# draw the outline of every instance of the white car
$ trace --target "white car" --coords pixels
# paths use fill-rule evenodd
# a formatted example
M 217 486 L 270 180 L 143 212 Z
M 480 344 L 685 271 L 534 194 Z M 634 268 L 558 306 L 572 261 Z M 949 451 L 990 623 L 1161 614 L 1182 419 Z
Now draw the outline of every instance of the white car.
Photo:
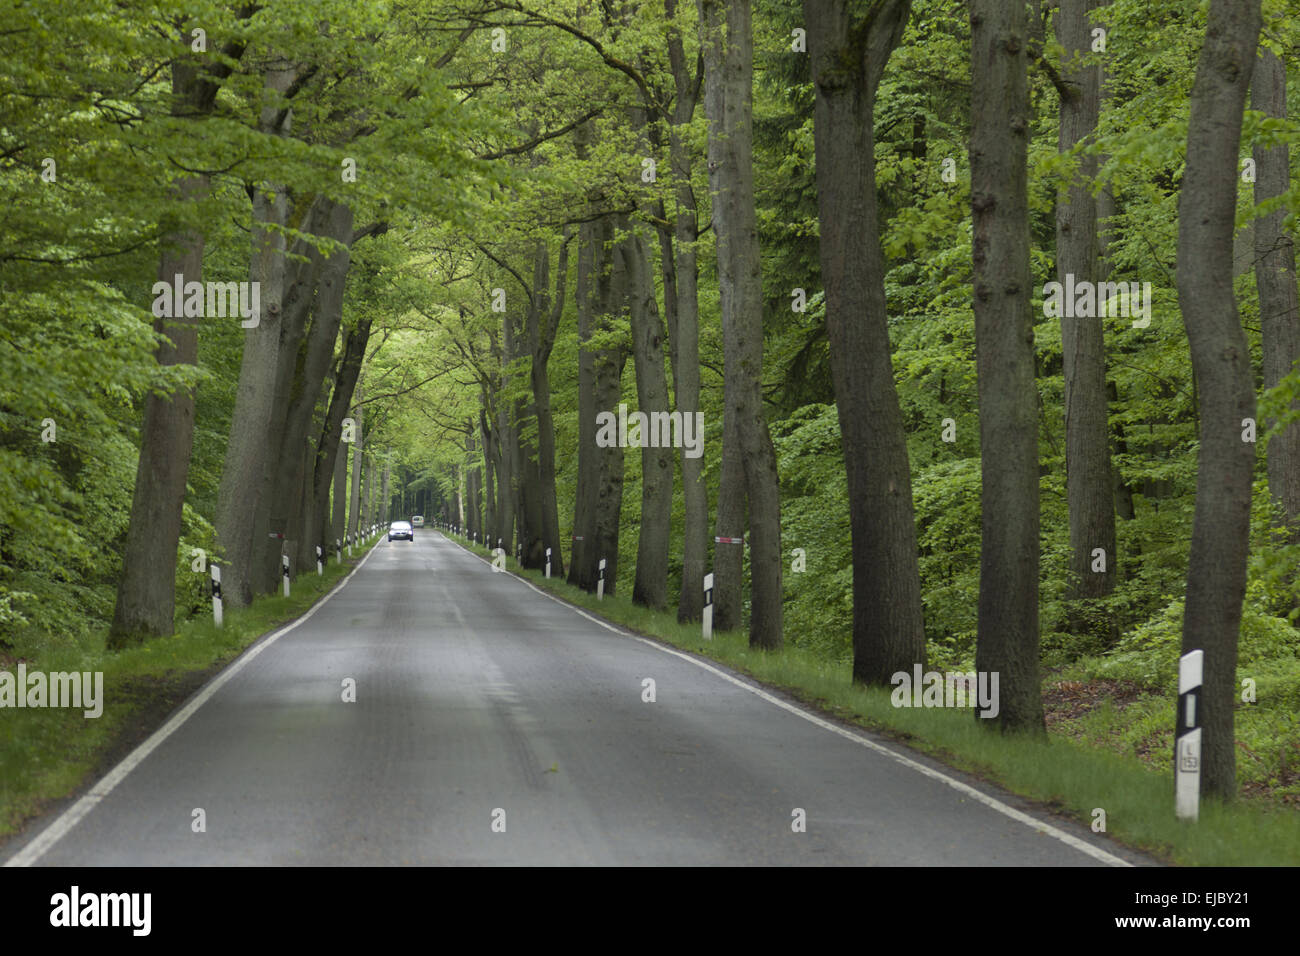
M 424 517 L 421 515 L 416 515 L 412 517 L 411 524 L 416 528 L 420 528 L 424 527 L 425 521 Z
M 390 542 L 395 538 L 405 538 L 406 540 L 413 541 L 413 530 L 411 522 L 401 521 L 395 521 L 391 523 L 388 534 L 388 539 Z

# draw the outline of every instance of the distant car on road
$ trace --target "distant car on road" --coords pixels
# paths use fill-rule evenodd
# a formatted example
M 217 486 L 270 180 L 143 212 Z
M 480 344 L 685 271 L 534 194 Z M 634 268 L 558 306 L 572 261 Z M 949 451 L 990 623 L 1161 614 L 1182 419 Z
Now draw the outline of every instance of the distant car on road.
M 395 521 L 391 523 L 387 538 L 390 542 L 395 538 L 405 538 L 406 540 L 413 541 L 413 530 L 411 522 L 401 521 Z
M 411 522 L 414 528 L 420 528 L 424 527 L 425 521 L 424 517 L 421 515 L 414 515 Z

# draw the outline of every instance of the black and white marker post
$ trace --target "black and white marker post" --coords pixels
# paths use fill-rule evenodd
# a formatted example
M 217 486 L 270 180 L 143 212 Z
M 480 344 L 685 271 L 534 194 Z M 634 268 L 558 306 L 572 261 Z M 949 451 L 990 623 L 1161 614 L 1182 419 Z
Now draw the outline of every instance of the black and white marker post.
M 221 575 L 219 566 L 211 562 L 209 566 L 211 577 L 211 586 L 214 621 L 215 627 L 221 628 L 223 623 L 223 599 L 221 589 Z
M 1200 703 L 1203 680 L 1203 651 L 1198 649 L 1180 657 L 1175 749 L 1176 818 L 1195 822 L 1198 818 L 1201 765 L 1201 740 Z
M 283 589 L 283 594 L 286 598 L 290 596 L 290 564 L 288 554 L 282 554 L 282 567 Z
M 318 573 L 318 576 L 323 575 L 324 564 L 323 553 L 323 548 L 318 544 L 315 549 L 316 551 L 316 561 Z
M 598 600 L 603 600 L 604 589 L 605 585 L 605 577 L 606 559 L 603 558 L 599 560 L 598 569 L 597 596 Z
M 352 555 L 352 533 L 349 531 L 346 535 L 347 548 L 348 556 L 351 557 Z
M 713 596 L 714 574 L 710 572 L 704 576 L 704 603 L 702 612 L 703 630 L 703 638 L 711 641 L 713 617 Z
M 342 544 L 340 539 L 336 538 L 336 553 L 337 563 L 342 563 Z
M 545 576 L 548 580 L 551 576 L 551 561 L 552 549 L 548 547 L 546 550 Z

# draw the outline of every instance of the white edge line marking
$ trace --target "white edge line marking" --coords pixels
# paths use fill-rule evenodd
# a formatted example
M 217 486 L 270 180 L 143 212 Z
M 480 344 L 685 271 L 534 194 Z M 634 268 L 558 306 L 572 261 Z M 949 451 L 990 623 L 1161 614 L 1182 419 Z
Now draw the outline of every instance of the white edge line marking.
M 304 615 L 252 645 L 208 683 L 178 712 L 119 763 L 74 804 L 66 810 L 20 851 L 4 862 L 4 867 L 28 867 L 34 864 L 70 831 L 132 771 L 172 734 L 182 726 L 198 709 L 252 660 L 282 636 L 308 620 L 348 583 L 378 548 L 372 547 L 354 569 Z
M 967 784 L 794 705 L 694 657 L 603 621 L 537 587 L 527 580 L 511 572 L 511 577 L 540 594 L 614 633 L 631 638 L 656 649 L 694 664 L 763 699 L 822 728 L 888 757 L 926 776 L 939 781 L 1004 815 L 1055 839 L 1080 852 L 1110 866 L 1133 867 L 1132 863 L 1091 844 L 1050 824 L 1035 818 Z M 491 562 L 462 547 L 467 553 L 490 566 Z M 459 542 L 446 538 L 460 548 Z

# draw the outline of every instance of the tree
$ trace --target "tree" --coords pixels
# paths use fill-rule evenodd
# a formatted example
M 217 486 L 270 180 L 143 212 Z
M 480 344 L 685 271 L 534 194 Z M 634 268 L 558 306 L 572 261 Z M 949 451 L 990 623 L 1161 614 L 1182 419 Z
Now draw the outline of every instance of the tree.
M 1078 316 L 1069 308 L 1061 318 L 1065 400 L 1067 490 L 1070 530 L 1070 567 L 1076 599 L 1095 599 L 1113 592 L 1117 560 L 1113 477 L 1110 457 L 1105 348 L 1101 318 L 1094 316 Z M 1096 7 L 1096 0 L 1062 0 L 1056 19 L 1056 34 L 1065 54 L 1060 101 L 1059 151 L 1068 155 L 1095 134 L 1100 110 L 1101 66 L 1085 62 L 1092 40 L 1090 12 Z M 1097 177 L 1097 156 L 1081 154 L 1077 170 L 1059 194 L 1056 211 L 1057 279 L 1064 287 L 1072 274 L 1074 283 L 1098 281 L 1098 205 L 1092 194 L 1092 181 Z M 1081 615 L 1074 626 L 1110 631 L 1110 622 L 1085 623 Z
M 1200 400 L 1200 436 L 1195 508 L 1182 635 L 1182 653 L 1203 649 L 1201 793 L 1229 800 L 1236 791 L 1234 724 L 1237 648 L 1246 585 L 1255 444 L 1242 438 L 1243 421 L 1255 419 L 1255 392 L 1250 353 L 1233 292 L 1232 253 L 1243 110 L 1254 67 L 1262 17 L 1260 0 L 1212 0 L 1191 95 L 1185 170 L 1179 197 L 1177 287 Z
M 848 483 L 853 555 L 853 680 L 888 687 L 892 675 L 926 659 L 910 470 L 905 433 L 894 381 L 886 308 L 884 255 L 880 247 L 875 175 L 874 104 L 879 82 L 892 51 L 900 41 L 909 16 L 910 0 L 877 0 L 858 15 L 845 0 L 803 0 L 817 101 L 815 128 L 821 255 L 831 362 Z
M 713 198 L 713 225 L 717 239 L 725 364 L 726 417 L 735 427 L 724 425 L 724 462 L 730 456 L 733 477 L 738 463 L 743 474 L 743 489 L 725 481 L 720 488 L 718 537 L 743 537 L 743 526 L 724 524 L 724 504 L 743 495 L 748 512 L 751 564 L 751 613 L 749 634 L 751 646 L 772 649 L 782 646 L 783 561 L 781 547 L 780 502 L 775 453 L 765 417 L 762 390 L 762 309 L 761 262 L 757 236 L 752 159 L 752 26 L 749 0 L 721 4 L 718 0 L 699 0 L 701 29 L 706 63 L 705 111 L 709 122 L 708 148 L 710 192 Z M 715 588 L 738 586 L 732 574 L 724 577 L 720 563 Z M 720 548 L 739 548 L 734 544 L 721 544 Z
M 1000 674 L 1000 709 L 996 719 L 1001 730 L 1045 733 L 1039 678 L 1038 582 L 1039 564 L 1039 491 L 1035 367 L 1030 309 L 1029 232 L 1027 190 L 1029 107 L 1027 88 L 1027 28 L 1024 5 L 996 0 L 972 0 L 970 8 L 972 91 L 970 146 L 974 303 L 980 426 L 982 535 L 976 669 Z
M 168 395 L 150 394 L 146 401 L 140 452 L 130 522 L 108 646 L 116 648 L 174 632 L 176 554 L 180 534 L 194 428 L 194 390 L 185 388 Z M 204 244 L 203 233 L 185 222 L 193 213 L 182 209 L 208 192 L 209 175 L 200 173 L 179 177 L 174 186 L 179 209 L 171 224 L 164 227 L 158 277 L 164 283 L 198 281 L 201 275 Z M 172 115 L 199 121 L 213 111 L 220 83 L 232 71 L 227 61 L 206 69 L 193 56 L 183 55 L 172 64 Z M 157 318 L 154 329 L 166 336 L 156 355 L 161 366 L 194 365 L 197 359 L 197 323 L 190 317 Z M 223 51 L 231 59 L 243 54 L 243 44 L 232 44 Z M 177 30 L 184 43 L 185 29 Z

